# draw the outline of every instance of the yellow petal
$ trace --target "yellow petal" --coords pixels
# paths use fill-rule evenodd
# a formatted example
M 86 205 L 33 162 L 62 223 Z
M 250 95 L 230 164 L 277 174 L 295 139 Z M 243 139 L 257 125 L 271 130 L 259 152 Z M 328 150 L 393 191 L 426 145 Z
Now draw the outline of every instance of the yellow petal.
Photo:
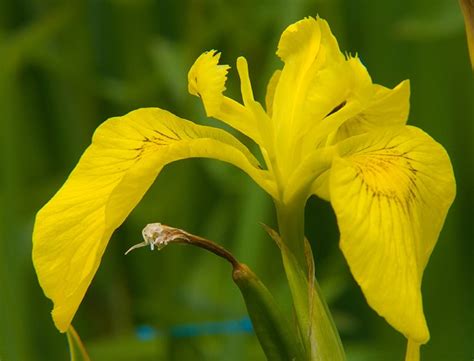
M 408 81 L 404 81 L 393 89 L 389 89 L 373 83 L 365 67 L 357 57 L 349 57 L 348 60 L 335 66 L 328 67 L 318 72 L 314 84 L 309 92 L 306 110 L 302 113 L 315 121 L 305 121 L 312 126 L 303 132 L 308 135 L 303 140 L 302 152 L 307 152 L 317 147 L 335 144 L 349 137 L 389 126 L 404 125 L 407 119 L 409 110 L 409 98 L 410 90 Z M 316 119 L 322 119 L 319 123 Z
M 283 176 L 291 172 L 291 163 L 300 163 L 314 148 L 332 144 L 338 128 L 348 120 L 356 116 L 366 109 L 374 91 L 371 79 L 367 71 L 357 58 L 346 59 L 340 51 L 336 40 L 326 22 L 321 19 L 307 18 L 288 27 L 282 35 L 279 45 L 278 54 L 285 63 L 275 90 L 272 105 L 272 115 L 276 131 L 276 142 L 279 146 L 280 169 Z
M 307 18 L 289 26 L 283 33 L 279 42 L 277 55 L 286 63 L 280 75 L 278 83 L 274 93 L 273 110 L 273 116 L 275 124 L 278 127 L 281 138 L 276 142 L 283 145 L 287 138 L 292 138 L 293 134 L 298 132 L 301 119 L 298 115 L 300 109 L 313 74 L 320 68 L 317 61 L 321 62 L 321 57 L 318 57 L 321 41 L 321 33 L 319 25 L 314 18 Z
M 390 126 L 394 126 L 405 125 L 408 118 L 409 110 L 410 84 L 407 79 L 399 84 L 393 90 L 376 84 L 372 84 L 373 93 L 371 95 L 366 107 L 353 117 L 345 121 L 340 127 L 337 132 L 334 142 L 338 142 L 349 137 Z
M 422 275 L 445 219 L 448 210 L 455 196 L 455 182 L 449 158 L 443 147 L 418 128 L 410 127 L 400 127 L 366 134 L 350 138 L 337 146 L 340 157 L 334 160 L 330 176 L 330 198 L 337 217 L 340 233 L 340 246 L 347 260 L 353 275 L 361 287 L 370 306 L 407 337 L 417 343 L 426 343 L 429 338 L 429 332 L 425 321 L 420 290 Z
M 288 183 L 285 188 L 284 195 L 284 203 L 288 204 L 293 203 L 295 198 L 299 198 L 305 201 L 310 195 L 315 194 L 324 199 L 329 201 L 329 196 L 325 197 L 321 197 L 318 182 L 322 182 L 329 189 L 328 181 L 327 181 L 330 170 L 336 149 L 334 145 L 329 147 L 319 148 L 309 153 L 297 167 L 289 179 Z M 330 193 L 328 189 L 326 193 Z
M 247 133 L 262 149 L 263 153 L 268 150 L 273 142 L 272 136 L 273 130 L 273 125 L 268 115 L 259 102 L 255 101 L 253 94 L 248 68 L 248 63 L 244 57 L 239 57 L 237 60 L 237 68 L 241 84 L 241 92 L 245 108 L 252 114 L 253 118 L 248 125 Z M 265 158 L 267 165 L 269 159 Z
M 282 34 L 278 46 L 277 54 L 285 63 L 299 57 L 304 58 L 309 66 L 313 61 L 319 49 L 321 34 L 319 25 L 315 19 L 311 17 L 309 17 L 288 26 Z
M 243 145 L 227 132 L 215 128 L 200 126 L 157 108 L 135 110 L 125 116 L 110 119 L 102 124 L 95 132 L 91 146 L 87 149 L 63 186 L 57 193 L 37 214 L 33 237 L 33 260 L 40 283 L 46 295 L 54 301 L 53 318 L 58 330 L 66 331 L 98 267 L 106 246 L 113 232 L 124 220 L 140 200 L 165 165 L 176 160 L 194 157 L 215 158 L 235 165 L 245 171 L 264 188 L 271 192 L 273 185 L 266 177 L 266 172 L 258 169 L 258 162 Z
M 227 73 L 230 68 L 228 65 L 218 65 L 221 54 L 215 50 L 211 50 L 200 55 L 191 68 L 188 73 L 188 89 L 191 94 L 202 98 L 207 115 L 212 116 L 218 113 L 224 98 L 223 94 L 227 77 Z
M 272 117 L 273 111 L 273 104 L 276 86 L 277 86 L 281 74 L 281 70 L 276 70 L 273 74 L 269 81 L 267 85 L 266 95 L 265 98 L 265 102 L 267 114 L 271 117 Z
M 350 137 L 391 126 L 404 125 L 408 119 L 410 87 L 408 80 L 402 82 L 393 89 L 389 89 L 380 85 L 372 84 L 369 76 L 365 68 L 356 57 L 348 60 L 349 66 L 343 63 L 337 71 L 333 68 L 321 71 L 315 86 L 312 98 L 324 112 L 336 103 L 341 102 L 339 107 L 333 109 L 320 125 L 313 129 L 313 133 L 305 137 L 306 145 L 305 149 L 314 149 L 316 139 L 324 140 L 326 146 L 326 136 L 332 130 L 337 129 L 334 138 L 329 144 L 334 144 Z M 299 177 L 301 184 L 304 179 L 309 180 L 312 173 L 318 175 L 312 184 L 310 194 L 314 194 L 323 199 L 329 201 L 329 170 L 321 172 L 321 168 L 307 162 L 321 161 L 307 157 L 298 168 L 307 168 L 306 177 L 301 176 L 301 170 L 291 178 Z M 347 80 L 346 93 L 339 91 L 340 86 L 331 86 L 331 84 L 341 85 L 336 79 L 343 74 L 344 68 L 347 74 L 343 77 Z M 313 110 L 312 112 L 308 111 L 314 117 L 318 117 L 317 112 L 322 110 Z M 352 74 L 348 73 L 348 69 L 352 69 Z M 317 173 L 310 171 L 317 168 Z M 339 124 L 339 129 L 335 124 Z
M 338 68 L 340 62 L 344 62 L 344 58 L 340 52 L 336 42 L 324 20 L 309 17 L 289 26 L 283 33 L 279 42 L 277 54 L 285 63 L 275 89 L 272 107 L 272 117 L 275 128 L 275 142 L 278 146 L 279 171 L 284 180 L 289 178 L 294 163 L 299 163 L 306 155 L 309 149 L 303 149 L 303 141 L 306 135 L 306 130 L 312 125 L 322 120 L 325 114 L 323 109 L 324 105 L 318 104 L 318 97 L 325 92 L 335 92 L 334 98 L 344 98 L 338 94 L 344 93 L 347 87 L 338 85 L 345 82 L 345 76 L 338 77 L 334 71 L 325 71 L 330 67 Z M 313 89 L 321 77 L 328 80 L 324 82 L 331 88 L 324 88 L 322 93 Z M 328 106 L 328 112 L 338 104 Z M 321 114 L 319 118 L 314 114 L 315 110 Z M 338 61 L 334 60 L 339 57 Z
M 374 91 L 372 81 L 366 69 L 357 57 L 349 57 L 347 60 L 333 64 L 318 72 L 309 92 L 308 100 L 304 114 L 310 118 L 306 122 L 311 126 L 305 131 L 308 135 L 305 139 L 304 150 L 336 143 L 334 139 L 337 135 L 337 130 L 350 120 L 365 110 L 370 104 Z
M 222 121 L 252 139 L 258 144 L 262 144 L 262 142 L 255 114 L 241 104 L 223 95 L 229 65 L 218 65 L 220 54 L 213 50 L 202 54 L 195 62 L 188 73 L 188 89 L 191 94 L 198 96 L 202 99 L 207 115 Z M 242 79 L 242 87 L 247 101 L 250 94 L 253 97 L 248 75 Z

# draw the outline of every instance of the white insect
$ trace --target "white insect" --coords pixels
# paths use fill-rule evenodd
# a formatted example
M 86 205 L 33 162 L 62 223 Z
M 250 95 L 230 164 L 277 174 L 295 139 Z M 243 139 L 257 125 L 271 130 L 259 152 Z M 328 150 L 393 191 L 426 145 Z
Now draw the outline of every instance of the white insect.
M 182 239 L 186 239 L 186 236 L 178 229 L 166 226 L 159 223 L 152 223 L 146 225 L 142 231 L 142 234 L 144 241 L 133 246 L 124 254 L 126 255 L 133 250 L 139 248 L 144 247 L 150 245 L 151 250 L 154 250 L 155 246 L 159 250 L 163 249 L 170 242 L 178 238 Z

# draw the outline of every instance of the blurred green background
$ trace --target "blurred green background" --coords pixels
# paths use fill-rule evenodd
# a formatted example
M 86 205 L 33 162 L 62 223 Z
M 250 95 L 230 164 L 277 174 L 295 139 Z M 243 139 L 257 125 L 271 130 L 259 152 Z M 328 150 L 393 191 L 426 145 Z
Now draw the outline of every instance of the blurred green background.
M 318 14 L 328 20 L 343 50 L 359 54 L 375 81 L 390 87 L 410 77 L 412 89 L 410 123 L 424 129 L 445 146 L 451 156 L 457 178 L 458 194 L 425 274 L 423 286 L 425 310 L 432 336 L 429 344 L 422 348 L 423 360 L 469 360 L 473 358 L 472 238 L 474 82 L 468 58 L 462 17 L 456 0 L 401 0 L 379 1 L 355 0 L 284 1 L 152 0 L 1 0 L 0 9 L 0 361 L 68 360 L 66 337 L 57 332 L 49 316 L 51 305 L 39 288 L 31 262 L 31 234 L 35 212 L 56 192 L 88 144 L 95 128 L 107 118 L 144 106 L 158 106 L 200 123 L 218 125 L 205 117 L 199 100 L 187 94 L 187 70 L 201 51 L 215 48 L 223 52 L 222 61 L 232 65 L 239 54 L 247 57 L 257 97 L 262 101 L 267 80 L 279 62 L 274 54 L 280 33 L 287 25 L 305 16 Z M 159 221 L 220 242 L 255 270 L 288 309 L 288 297 L 278 251 L 258 222 L 276 225 L 270 199 L 242 173 L 228 165 L 208 160 L 193 160 L 176 163 L 166 168 L 147 195 L 110 242 L 99 271 L 74 321 L 94 361 L 151 360 L 265 360 L 253 334 L 242 332 L 197 335 L 182 338 L 170 333 L 174 326 L 240 320 L 246 315 L 240 294 L 231 281 L 229 265 L 213 256 L 193 248 L 176 246 L 159 253 L 139 250 L 125 257 L 123 253 L 129 246 L 140 241 L 140 231 L 146 223 Z M 341 333 L 349 360 L 403 360 L 405 343 L 403 337 L 392 329 L 368 307 L 339 250 L 336 221 L 329 204 L 312 198 L 307 206 L 307 235 L 313 244 L 317 273 Z M 136 327 L 146 324 L 161 331 L 158 336 L 146 342 L 137 338 Z M 237 97 L 238 83 L 236 73 L 231 71 L 227 93 Z

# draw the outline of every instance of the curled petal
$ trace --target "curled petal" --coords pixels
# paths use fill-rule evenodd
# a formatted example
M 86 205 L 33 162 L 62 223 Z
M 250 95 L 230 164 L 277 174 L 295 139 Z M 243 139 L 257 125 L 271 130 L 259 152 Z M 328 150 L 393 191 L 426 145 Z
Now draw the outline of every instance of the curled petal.
M 235 165 L 250 175 L 260 186 L 272 192 L 274 187 L 265 172 L 258 168 L 258 163 L 245 146 L 228 133 L 219 129 L 197 125 L 158 108 L 149 108 L 134 111 L 122 117 L 111 118 L 102 124 L 95 132 L 91 146 L 87 149 L 63 186 L 56 194 L 37 214 L 33 236 L 33 260 L 39 281 L 45 293 L 54 302 L 53 319 L 59 331 L 66 331 L 97 269 L 110 237 L 137 204 L 165 165 L 177 160 L 198 157 L 218 159 Z
M 201 54 L 188 72 L 188 89 L 191 94 L 198 96 L 202 99 L 206 113 L 209 116 L 220 120 L 252 139 L 258 144 L 262 143 L 261 137 L 258 126 L 256 117 L 251 107 L 247 109 L 248 101 L 254 104 L 252 91 L 249 78 L 247 73 L 239 71 L 240 74 L 247 75 L 242 78 L 242 87 L 244 98 L 247 101 L 245 106 L 225 96 L 224 95 L 227 73 L 230 68 L 228 65 L 219 65 L 220 54 L 213 50 Z M 244 59 L 239 58 L 238 63 L 238 69 L 243 70 L 242 62 L 246 64 Z
M 426 343 L 430 337 L 423 312 L 421 288 L 422 275 L 445 219 L 448 210 L 455 196 L 455 182 L 449 157 L 443 148 L 425 133 L 415 127 L 400 127 L 366 134 L 350 138 L 337 146 L 339 155 L 333 162 L 329 181 L 330 199 L 336 215 L 340 231 L 340 246 L 355 278 L 361 287 L 370 306 L 382 316 L 394 327 L 415 343 Z
M 188 73 L 188 89 L 189 93 L 200 97 L 203 101 L 206 112 L 208 116 L 213 116 L 219 112 L 222 103 L 224 99 L 223 93 L 225 89 L 225 85 L 227 77 L 227 73 L 230 68 L 228 65 L 218 65 L 220 54 L 215 50 L 211 50 L 200 55 L 191 68 Z

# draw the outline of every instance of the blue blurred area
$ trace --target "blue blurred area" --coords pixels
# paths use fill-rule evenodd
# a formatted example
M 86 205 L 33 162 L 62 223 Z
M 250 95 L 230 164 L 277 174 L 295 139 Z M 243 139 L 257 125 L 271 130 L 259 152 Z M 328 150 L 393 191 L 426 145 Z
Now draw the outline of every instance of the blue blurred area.
M 144 341 L 148 341 L 168 333 L 171 337 L 178 338 L 196 337 L 204 335 L 223 334 L 246 333 L 253 333 L 253 327 L 250 319 L 247 317 L 239 320 L 234 320 L 218 322 L 211 322 L 196 324 L 178 325 L 170 328 L 169 331 L 160 330 L 148 325 L 141 325 L 136 328 L 136 332 L 137 338 Z
M 147 325 L 141 325 L 136 328 L 136 335 L 139 340 L 144 341 L 149 341 L 154 339 L 158 336 L 162 335 L 162 331 L 158 330 L 155 328 L 151 326 Z

